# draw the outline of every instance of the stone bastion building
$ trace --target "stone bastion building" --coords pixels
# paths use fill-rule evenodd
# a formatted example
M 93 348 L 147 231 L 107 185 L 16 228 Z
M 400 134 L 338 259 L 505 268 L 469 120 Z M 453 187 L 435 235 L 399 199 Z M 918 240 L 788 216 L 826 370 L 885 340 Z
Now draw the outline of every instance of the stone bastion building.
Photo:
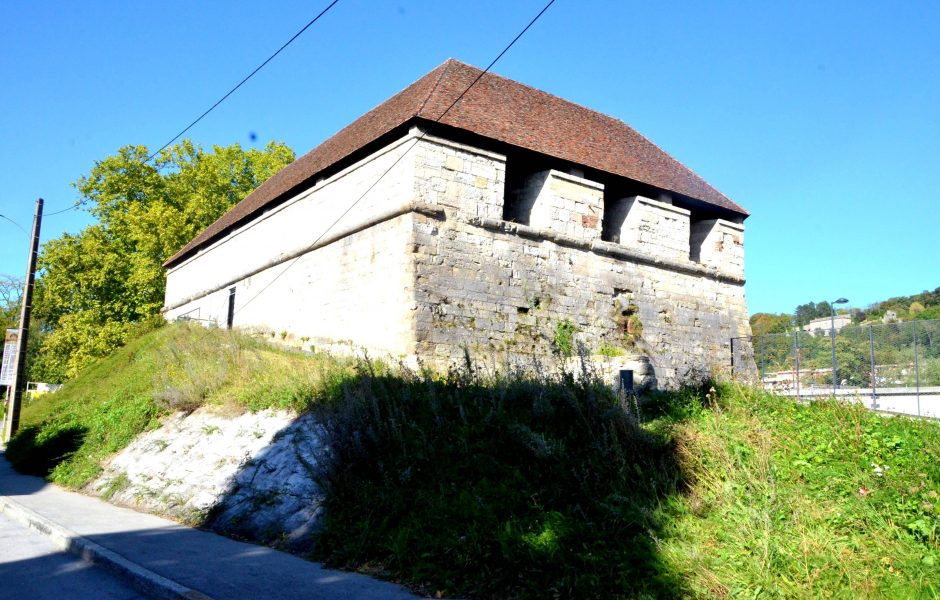
M 731 338 L 750 335 L 744 287 L 743 209 L 623 122 L 497 75 L 485 74 L 466 64 L 449 60 L 277 173 L 168 260 L 164 315 L 264 331 L 315 348 L 353 347 L 442 367 L 461 357 L 465 346 L 476 358 L 501 360 L 535 356 L 544 361 L 559 349 L 580 343 L 612 370 L 632 369 L 639 384 L 674 385 L 692 372 L 728 368 Z

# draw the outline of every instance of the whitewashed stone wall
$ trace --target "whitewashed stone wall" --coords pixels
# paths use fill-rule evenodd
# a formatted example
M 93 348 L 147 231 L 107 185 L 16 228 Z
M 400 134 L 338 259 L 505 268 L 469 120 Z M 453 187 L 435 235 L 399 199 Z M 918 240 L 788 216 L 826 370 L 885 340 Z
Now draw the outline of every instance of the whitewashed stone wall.
M 413 226 L 410 208 L 414 192 L 414 152 L 407 152 L 416 140 L 415 133 L 365 159 L 236 230 L 168 271 L 165 315 L 169 320 L 185 317 L 225 327 L 230 289 L 235 288 L 234 327 L 268 331 L 275 339 L 302 346 L 334 349 L 363 347 L 396 357 L 413 354 L 413 269 L 409 256 Z M 363 196 L 365 190 L 390 169 L 377 185 Z

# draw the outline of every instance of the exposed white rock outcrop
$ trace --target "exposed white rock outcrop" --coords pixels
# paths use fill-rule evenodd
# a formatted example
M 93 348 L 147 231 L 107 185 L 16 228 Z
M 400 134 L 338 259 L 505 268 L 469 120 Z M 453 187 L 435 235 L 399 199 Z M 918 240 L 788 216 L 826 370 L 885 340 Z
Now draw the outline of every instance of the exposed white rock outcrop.
M 200 409 L 190 414 L 178 413 L 166 418 L 161 427 L 143 434 L 111 460 L 101 475 L 88 486 L 90 491 L 111 501 L 138 509 L 167 515 L 245 538 L 276 543 L 288 547 L 305 545 L 317 525 L 322 497 L 315 481 L 314 471 L 319 445 L 316 424 L 311 416 L 271 410 L 228 417 L 208 409 Z

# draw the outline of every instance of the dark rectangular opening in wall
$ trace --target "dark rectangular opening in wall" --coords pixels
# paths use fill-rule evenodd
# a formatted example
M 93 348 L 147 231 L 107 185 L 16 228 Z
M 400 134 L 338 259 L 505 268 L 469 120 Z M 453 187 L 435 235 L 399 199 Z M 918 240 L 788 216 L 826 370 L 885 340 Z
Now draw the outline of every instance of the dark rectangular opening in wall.
M 690 217 L 690 260 L 694 262 L 701 262 L 701 253 L 702 247 L 707 231 L 703 231 L 700 225 L 701 219 L 697 218 L 699 216 L 693 213 Z
M 503 207 L 503 220 L 528 225 L 535 197 L 529 187 L 533 176 L 552 167 L 553 163 L 547 158 L 538 154 L 519 150 L 507 154 Z
M 229 292 L 227 314 L 227 319 L 226 323 L 227 329 L 232 329 L 234 320 L 235 294 L 237 288 L 233 287 L 229 289 Z
M 623 178 L 610 177 L 605 182 L 603 215 L 601 237 L 602 241 L 621 243 L 621 231 L 626 217 L 627 207 L 627 199 L 638 195 L 649 196 L 654 191 L 651 187 Z
M 520 208 L 520 199 L 525 182 L 525 169 L 516 156 L 507 156 L 503 208 L 503 220 L 519 223 L 528 224 L 528 214 L 520 214 L 523 212 Z
M 621 191 L 617 190 L 610 190 L 605 188 L 603 201 L 604 203 L 601 237 L 602 241 L 618 243 L 621 241 L 621 229 L 626 216 L 626 202 L 625 197 Z
M 621 369 L 619 372 L 620 386 L 620 390 L 625 393 L 631 393 L 634 391 L 633 370 Z

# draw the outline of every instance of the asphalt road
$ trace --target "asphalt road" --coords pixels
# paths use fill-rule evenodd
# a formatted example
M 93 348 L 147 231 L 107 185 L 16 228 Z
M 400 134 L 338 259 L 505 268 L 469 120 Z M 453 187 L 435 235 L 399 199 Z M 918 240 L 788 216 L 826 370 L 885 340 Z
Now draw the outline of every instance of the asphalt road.
M 45 536 L 38 532 L 30 530 L 0 513 L 0 600 L 129 600 L 146 598 L 127 585 L 120 579 L 101 567 L 91 565 L 72 555 L 62 552 Z

